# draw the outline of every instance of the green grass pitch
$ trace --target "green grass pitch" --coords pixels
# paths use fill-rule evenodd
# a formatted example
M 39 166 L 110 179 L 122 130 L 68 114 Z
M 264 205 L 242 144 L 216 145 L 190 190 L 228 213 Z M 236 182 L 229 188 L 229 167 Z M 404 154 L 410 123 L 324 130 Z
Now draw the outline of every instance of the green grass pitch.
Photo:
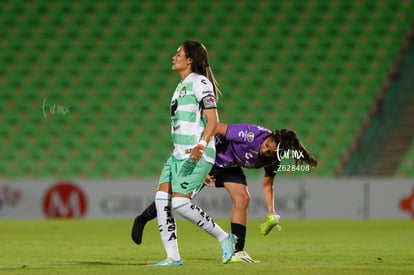
M 132 220 L 0 220 L 0 274 L 180 274 L 320 274 L 414 274 L 414 222 L 397 220 L 377 221 L 331 221 L 283 220 L 281 232 L 273 231 L 266 237 L 260 235 L 258 229 L 260 220 L 249 220 L 248 231 L 245 250 L 254 258 L 262 262 L 253 264 L 249 263 L 221 264 L 221 248 L 216 240 L 185 220 L 178 220 L 178 231 L 180 252 L 185 266 L 177 267 L 153 267 L 147 265 L 163 260 L 165 256 L 155 221 L 148 222 L 144 235 L 143 243 L 138 247 L 130 239 Z M 229 230 L 229 220 L 216 220 L 225 230 Z

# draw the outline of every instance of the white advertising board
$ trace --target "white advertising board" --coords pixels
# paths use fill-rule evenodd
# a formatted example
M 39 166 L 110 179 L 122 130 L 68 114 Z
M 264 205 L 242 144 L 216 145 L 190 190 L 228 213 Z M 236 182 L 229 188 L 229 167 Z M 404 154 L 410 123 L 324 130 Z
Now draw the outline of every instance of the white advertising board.
M 153 200 L 157 185 L 156 181 L 131 180 L 117 181 L 106 180 L 100 181 L 81 180 L 77 181 L 29 181 L 0 181 L 0 219 L 28 219 L 51 218 L 133 218 L 147 207 Z M 278 213 L 285 219 L 414 219 L 414 180 L 366 179 L 346 179 L 275 180 L 275 203 Z M 195 203 L 206 211 L 212 218 L 229 218 L 232 206 L 230 198 L 224 188 L 215 188 L 205 187 L 195 199 Z M 262 199 L 261 180 L 249 181 L 249 190 L 251 197 L 248 213 L 248 218 L 263 218 L 266 214 L 266 208 Z

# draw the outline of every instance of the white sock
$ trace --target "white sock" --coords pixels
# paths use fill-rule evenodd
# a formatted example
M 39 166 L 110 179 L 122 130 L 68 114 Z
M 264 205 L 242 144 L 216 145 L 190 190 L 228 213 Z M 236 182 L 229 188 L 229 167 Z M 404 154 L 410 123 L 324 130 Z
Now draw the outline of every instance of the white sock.
M 161 191 L 156 191 L 155 202 L 157 211 L 157 215 L 158 225 L 161 237 L 162 242 L 167 254 L 167 258 L 172 260 L 177 261 L 181 259 L 178 248 L 177 236 L 175 219 L 171 210 L 171 195 L 165 192 Z
M 204 211 L 200 208 L 193 204 L 191 202 L 189 198 L 181 197 L 172 197 L 172 206 L 173 212 L 177 212 L 186 219 L 199 227 L 209 234 L 214 237 L 220 242 L 228 237 L 228 233 L 222 230 L 220 226 L 214 222 L 212 218 Z

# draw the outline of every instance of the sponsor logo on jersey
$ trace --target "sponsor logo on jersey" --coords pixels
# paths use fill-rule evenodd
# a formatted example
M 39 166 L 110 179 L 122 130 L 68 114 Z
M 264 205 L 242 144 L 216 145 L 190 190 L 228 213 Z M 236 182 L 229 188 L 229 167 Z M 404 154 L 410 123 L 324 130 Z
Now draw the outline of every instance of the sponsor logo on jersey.
M 170 115 L 171 117 L 175 116 L 175 114 L 178 104 L 177 99 L 174 99 L 171 103 L 170 111 Z

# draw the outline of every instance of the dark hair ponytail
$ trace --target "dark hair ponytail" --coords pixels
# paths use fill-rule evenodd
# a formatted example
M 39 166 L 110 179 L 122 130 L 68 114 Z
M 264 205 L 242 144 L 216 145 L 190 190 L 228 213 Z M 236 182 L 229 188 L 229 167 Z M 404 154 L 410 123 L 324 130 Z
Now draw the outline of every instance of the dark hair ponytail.
M 218 87 L 218 83 L 215 78 L 212 70 L 208 62 L 208 55 L 206 47 L 202 43 L 198 41 L 190 40 L 185 40 L 182 44 L 186 57 L 191 58 L 193 62 L 192 63 L 192 71 L 199 74 L 206 76 L 210 81 L 212 83 L 216 100 L 218 100 L 218 98 L 221 93 Z
M 288 149 L 302 152 L 301 158 L 295 159 L 296 163 L 306 163 L 313 167 L 316 167 L 318 163 L 317 161 L 310 153 L 302 143 L 298 137 L 296 136 L 296 132 L 290 130 L 284 129 L 279 130 L 274 130 L 270 136 L 276 141 L 277 147 L 284 151 L 288 150 Z

